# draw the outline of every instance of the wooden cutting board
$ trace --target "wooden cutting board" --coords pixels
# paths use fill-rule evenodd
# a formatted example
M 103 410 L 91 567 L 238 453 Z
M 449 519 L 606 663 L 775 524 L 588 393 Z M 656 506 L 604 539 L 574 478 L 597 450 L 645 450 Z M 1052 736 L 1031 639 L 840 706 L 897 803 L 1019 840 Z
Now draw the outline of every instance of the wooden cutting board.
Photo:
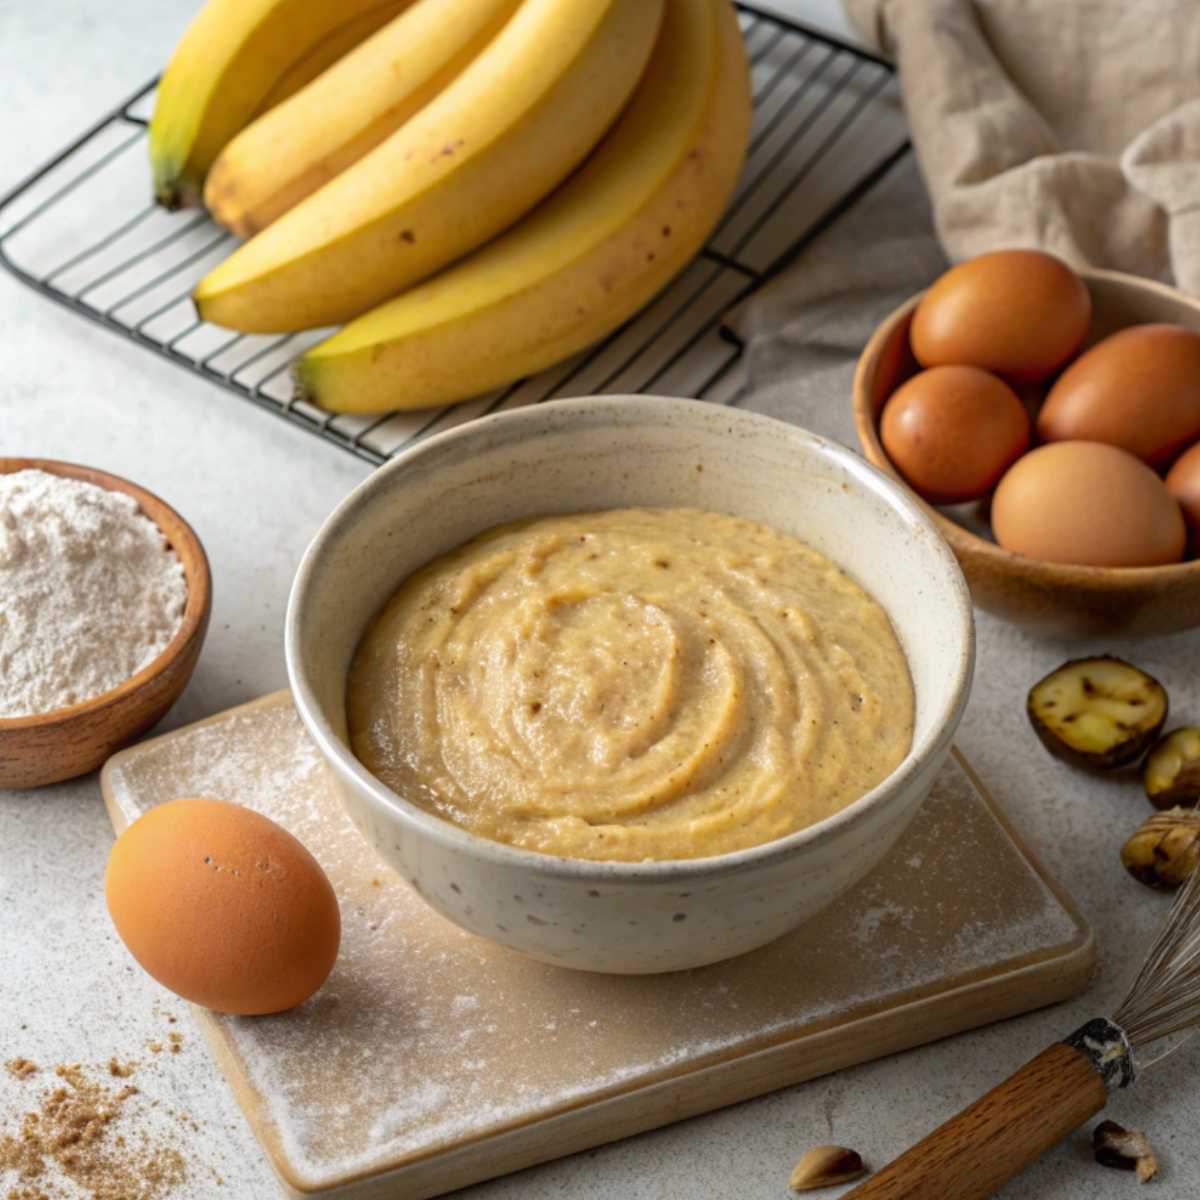
M 1022 846 L 962 759 L 951 759 L 913 826 L 890 857 L 865 883 L 808 926 L 743 959 L 657 978 L 596 976 L 540 965 L 458 930 L 431 910 L 371 851 L 342 811 L 321 761 L 284 691 L 128 749 L 106 764 L 101 783 L 113 826 L 119 832 L 146 809 L 180 796 L 212 794 L 265 812 L 297 835 L 323 864 L 341 900 L 344 936 L 338 964 L 322 991 L 300 1008 L 272 1018 L 234 1018 L 194 1012 L 273 1166 L 294 1194 L 419 1200 L 1067 998 L 1085 987 L 1094 958 L 1093 937 L 1077 911 Z

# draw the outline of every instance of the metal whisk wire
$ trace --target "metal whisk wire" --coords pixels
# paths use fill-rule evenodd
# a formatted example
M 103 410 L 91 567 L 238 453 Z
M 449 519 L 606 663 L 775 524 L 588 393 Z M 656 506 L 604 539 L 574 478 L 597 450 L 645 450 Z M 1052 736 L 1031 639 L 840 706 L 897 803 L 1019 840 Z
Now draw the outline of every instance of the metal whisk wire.
M 1047 1048 L 1009 1078 L 854 1189 L 845 1200 L 910 1200 L 934 1196 L 949 1200 L 984 1200 L 1051 1146 L 1104 1109 L 1112 1092 L 1133 1084 L 1140 1069 L 1161 1061 L 1200 1028 L 1200 874 L 1197 870 L 1184 887 L 1155 940 L 1127 998 L 1112 1018 L 1094 1018 L 1061 1042 Z M 1154 1045 L 1156 1055 L 1148 1062 L 1134 1063 L 1134 1052 Z
M 1192 876 L 1177 899 L 1161 929 L 1128 995 L 1113 1017 L 1134 1048 L 1139 1049 L 1174 1035 L 1194 1033 L 1200 1026 L 1200 870 Z M 1153 1061 L 1158 1061 L 1182 1044 L 1182 1039 Z

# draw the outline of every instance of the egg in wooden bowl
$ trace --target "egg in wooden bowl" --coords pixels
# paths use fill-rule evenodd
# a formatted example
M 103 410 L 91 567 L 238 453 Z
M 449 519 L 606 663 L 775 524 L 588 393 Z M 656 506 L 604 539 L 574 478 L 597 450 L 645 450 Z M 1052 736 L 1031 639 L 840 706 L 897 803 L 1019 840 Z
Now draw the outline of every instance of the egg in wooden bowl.
M 917 492 L 957 555 L 977 606 L 1034 632 L 1065 637 L 1164 635 L 1200 625 L 1200 479 L 1200 379 L 1188 365 L 1200 351 L 1200 302 L 1160 283 L 1112 271 L 1070 270 L 1049 256 L 1019 251 L 985 255 L 950 270 L 932 288 L 909 299 L 879 324 L 859 359 L 853 390 L 853 414 L 864 457 Z M 993 382 L 937 377 L 954 368 L 956 353 L 961 364 L 989 370 Z M 1029 255 L 1035 271 L 989 270 L 990 262 Z M 952 405 L 942 392 L 965 384 L 970 397 Z M 945 331 L 957 322 L 968 331 L 959 345 Z M 1023 407 L 1026 423 L 1015 414 L 1013 398 Z

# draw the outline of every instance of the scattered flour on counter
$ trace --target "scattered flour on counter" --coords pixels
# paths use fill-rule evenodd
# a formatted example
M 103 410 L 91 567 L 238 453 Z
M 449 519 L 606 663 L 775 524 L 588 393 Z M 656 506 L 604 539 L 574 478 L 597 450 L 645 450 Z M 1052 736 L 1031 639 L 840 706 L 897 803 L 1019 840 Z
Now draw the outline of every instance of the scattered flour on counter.
M 133 497 L 38 470 L 25 470 L 0 476 L 0 718 L 32 715 L 68 706 L 109 692 L 149 664 L 165 649 L 181 624 L 188 593 L 182 565 L 154 522 L 141 513 Z

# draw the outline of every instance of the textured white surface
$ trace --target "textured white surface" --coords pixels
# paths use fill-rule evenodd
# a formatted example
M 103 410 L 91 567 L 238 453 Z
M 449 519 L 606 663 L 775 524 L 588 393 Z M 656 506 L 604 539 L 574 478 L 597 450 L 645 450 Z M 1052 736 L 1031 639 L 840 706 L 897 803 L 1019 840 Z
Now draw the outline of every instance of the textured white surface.
M 1026 726 L 1022 702 L 1030 681 L 1079 648 L 1031 639 L 981 618 L 978 682 L 958 743 L 1049 865 L 1073 892 L 1100 935 L 1102 974 L 1093 992 L 1078 1002 L 861 1068 L 476 1188 L 473 1200 L 783 1200 L 791 1164 L 812 1142 L 843 1141 L 878 1165 L 1051 1041 L 1113 1004 L 1166 903 L 1125 879 L 1115 859 L 1122 839 L 1148 810 L 1129 782 L 1090 779 L 1044 757 Z M 324 515 L 367 470 L 364 465 L 61 311 L 0 274 L 0 452 L 76 459 L 126 475 L 164 496 L 193 523 L 211 555 L 215 582 L 214 620 L 197 673 L 166 727 L 185 723 L 284 685 L 280 629 L 290 576 L 304 546 Z M 272 1200 L 275 1181 L 183 1009 L 133 966 L 109 927 L 99 889 L 111 835 L 94 778 L 33 793 L 0 793 L 0 1060 L 17 1053 L 48 1062 L 139 1057 L 147 1064 L 137 1081 L 147 1098 L 192 1114 L 201 1129 L 179 1134 L 194 1169 L 180 1200 Z M 0 111 L 0 189 L 9 185 L 157 69 L 192 8 L 191 0 L 131 0 L 103 7 L 77 0 L 0 0 L 0 73 L 6 96 Z M 1200 1192 L 1193 1048 L 1160 1068 L 1110 1107 L 1113 1119 L 1148 1129 L 1164 1167 L 1154 1197 L 1183 1200 Z M 1137 1193 L 1128 1176 L 1095 1168 L 1082 1133 L 1053 1152 L 1002 1191 L 1003 1200 L 1112 1200 Z M 1108 648 L 1135 658 L 1164 679 L 1180 720 L 1200 721 L 1200 634 Z M 185 1040 L 179 1055 L 149 1055 L 144 1046 L 179 1028 Z M 0 1109 L 7 1116 L 18 1102 L 4 1085 Z

